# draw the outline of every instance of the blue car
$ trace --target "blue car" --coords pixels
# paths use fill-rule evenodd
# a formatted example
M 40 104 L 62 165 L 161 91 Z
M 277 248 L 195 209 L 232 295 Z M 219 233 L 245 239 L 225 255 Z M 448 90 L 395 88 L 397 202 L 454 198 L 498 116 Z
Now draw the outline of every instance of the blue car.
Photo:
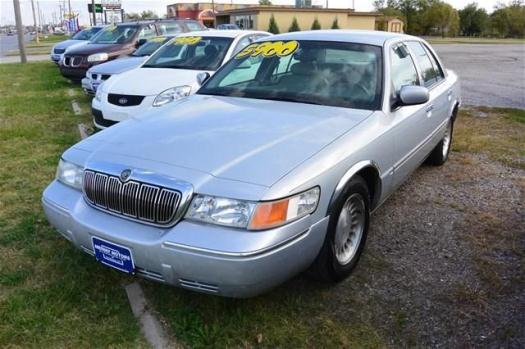
M 54 63 L 58 65 L 67 49 L 81 45 L 86 43 L 90 41 L 104 26 L 96 26 L 79 31 L 75 34 L 69 39 L 58 43 L 54 45 L 51 51 L 51 59 Z
M 150 39 L 129 55 L 123 57 L 118 59 L 94 66 L 86 72 L 86 76 L 81 82 L 84 92 L 89 95 L 94 95 L 98 86 L 103 82 L 113 75 L 122 73 L 135 68 L 142 64 L 145 60 L 148 57 L 165 43 L 170 40 L 173 36 L 159 36 Z

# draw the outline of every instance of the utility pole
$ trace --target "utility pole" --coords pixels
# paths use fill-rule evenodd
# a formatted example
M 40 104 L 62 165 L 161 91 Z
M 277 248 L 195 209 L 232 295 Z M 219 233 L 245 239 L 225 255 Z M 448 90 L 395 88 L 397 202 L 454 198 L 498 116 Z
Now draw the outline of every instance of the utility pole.
M 92 7 L 92 11 L 93 25 L 94 27 L 96 24 L 96 15 L 95 4 L 95 0 L 91 0 Z
M 35 38 L 37 45 L 39 42 L 39 28 L 37 25 L 36 15 L 35 11 L 34 0 L 31 0 L 32 11 L 34 23 L 35 30 L 36 34 L 36 38 Z
M 212 5 L 213 21 L 213 28 L 217 27 L 216 26 L 216 20 L 215 9 L 215 5 L 214 0 L 211 0 Z
M 22 23 L 21 15 L 20 4 L 19 0 L 13 0 L 17 32 L 19 51 L 21 63 L 26 63 L 27 59 L 25 50 L 24 35 L 24 29 Z

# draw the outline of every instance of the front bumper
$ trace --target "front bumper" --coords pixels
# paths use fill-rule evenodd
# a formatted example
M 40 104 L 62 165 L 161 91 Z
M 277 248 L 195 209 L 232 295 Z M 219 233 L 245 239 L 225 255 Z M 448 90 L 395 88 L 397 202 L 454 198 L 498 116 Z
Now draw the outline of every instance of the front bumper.
M 95 236 L 126 247 L 132 251 L 137 275 L 160 282 L 196 291 L 230 297 L 251 297 L 269 290 L 307 268 L 316 257 L 323 243 L 328 223 L 328 216 L 317 222 L 311 222 L 311 216 L 307 217 L 280 228 L 259 232 L 248 232 L 236 229 L 195 223 L 183 220 L 172 228 L 158 228 L 135 222 L 111 215 L 93 208 L 85 202 L 80 192 L 55 181 L 48 186 L 43 195 L 43 207 L 49 222 L 67 239 L 86 253 L 93 255 L 91 237 Z
M 77 81 L 81 81 L 85 76 L 88 69 L 89 68 L 75 67 L 77 68 L 68 67 L 61 65 L 59 65 L 61 75 L 66 78 L 72 80 Z
M 112 104 L 107 101 L 107 93 L 102 94 L 102 101 L 99 101 L 93 98 L 92 104 L 92 108 L 100 111 L 103 119 L 110 122 L 117 123 L 128 119 L 134 116 L 138 116 L 142 114 L 157 108 L 152 106 L 155 96 L 146 96 L 139 105 L 133 106 L 128 106 L 124 107 Z
M 81 81 L 81 86 L 83 90 L 87 95 L 92 96 L 94 95 L 96 91 L 93 88 L 92 83 L 92 79 L 87 77 L 84 77 Z

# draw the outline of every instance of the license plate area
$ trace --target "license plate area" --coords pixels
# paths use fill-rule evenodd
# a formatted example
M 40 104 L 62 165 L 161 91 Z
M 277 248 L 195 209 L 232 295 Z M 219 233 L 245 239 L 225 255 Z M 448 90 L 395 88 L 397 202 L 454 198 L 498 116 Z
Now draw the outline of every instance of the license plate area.
M 105 265 L 126 273 L 131 274 L 135 273 L 135 268 L 131 250 L 127 247 L 116 244 L 94 236 L 92 238 L 92 246 L 96 260 Z

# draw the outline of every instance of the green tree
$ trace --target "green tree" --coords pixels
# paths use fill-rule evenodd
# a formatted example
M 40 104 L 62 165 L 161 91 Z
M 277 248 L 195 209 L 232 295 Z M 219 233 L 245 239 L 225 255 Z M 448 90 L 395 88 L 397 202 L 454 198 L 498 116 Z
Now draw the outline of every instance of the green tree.
M 315 18 L 312 24 L 311 29 L 312 30 L 320 30 L 321 28 L 321 26 L 317 18 Z
M 294 17 L 292 21 L 291 25 L 288 30 L 288 32 L 294 32 L 301 31 L 301 30 L 297 21 L 296 17 Z
M 468 36 L 481 36 L 485 34 L 489 29 L 489 17 L 486 11 L 482 8 L 478 8 L 477 3 L 471 3 L 464 7 L 462 10 L 458 11 L 460 22 L 460 31 L 461 35 Z
M 271 6 L 272 4 L 273 3 L 269 0 L 259 0 L 259 5 L 264 6 Z
M 130 20 L 134 20 L 149 19 L 159 18 L 159 16 L 154 12 L 150 10 L 145 10 L 147 11 L 143 11 L 139 14 L 140 13 L 133 13 L 131 12 L 126 14 L 126 18 Z
M 276 22 L 273 14 L 272 14 L 269 21 L 269 25 L 268 32 L 272 33 L 273 34 L 279 34 L 280 32 L 278 26 Z
M 502 37 L 525 37 L 525 6 L 522 1 L 516 0 L 507 5 L 499 5 L 497 9 L 490 15 L 490 20 L 493 34 Z
M 331 29 L 340 29 L 339 25 L 338 24 L 338 20 L 339 19 L 335 18 L 332 24 Z
M 432 3 L 430 7 L 426 11 L 426 24 L 429 25 L 431 30 L 437 30 L 439 34 L 443 37 L 448 36 L 454 36 L 457 34 L 459 27 L 459 19 L 458 12 L 450 5 L 441 1 L 437 0 Z

